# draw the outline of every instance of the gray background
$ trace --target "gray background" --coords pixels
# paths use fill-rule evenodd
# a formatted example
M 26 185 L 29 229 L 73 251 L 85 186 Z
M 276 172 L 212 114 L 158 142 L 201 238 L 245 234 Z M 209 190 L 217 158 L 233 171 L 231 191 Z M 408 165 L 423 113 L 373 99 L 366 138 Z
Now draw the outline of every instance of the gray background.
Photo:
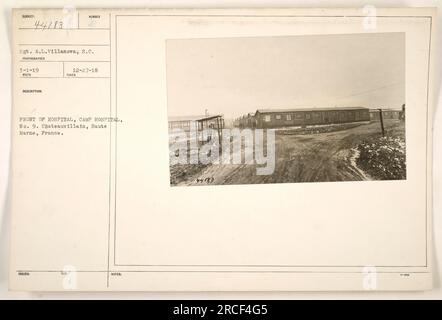
M 11 63 L 10 47 L 11 25 L 11 7 L 62 7 L 66 5 L 73 5 L 79 7 L 102 7 L 106 8 L 133 7 L 249 7 L 361 7 L 365 5 L 373 5 L 377 7 L 396 7 L 407 6 L 438 7 L 437 55 L 441 56 L 442 18 L 441 14 L 442 4 L 436 0 L 380 1 L 332 1 L 258 0 L 159 0 L 152 1 L 132 0 L 106 0 L 102 1 L 80 0 L 63 1 L 59 0 L 40 0 L 37 5 L 35 1 L 29 0 L 1 0 L 0 5 L 1 11 L 0 22 L 0 108 L 0 299 L 49 299 L 53 298 L 62 299 L 69 299 L 84 298 L 88 299 L 106 298 L 113 299 L 122 298 L 145 299 L 253 299 L 342 299 L 346 298 L 357 299 L 390 299 L 394 298 L 409 299 L 442 299 L 442 290 L 440 281 L 442 253 L 442 187 L 442 123 L 440 91 L 442 74 L 439 60 L 433 68 L 439 71 L 436 76 L 436 101 L 434 119 L 434 155 L 433 162 L 434 184 L 433 219 L 435 264 L 434 277 L 434 290 L 426 292 L 366 292 L 344 293 L 289 293 L 285 292 L 277 293 L 47 293 L 43 294 L 33 293 L 8 292 L 9 236 L 10 215 L 8 199 L 9 195 L 10 134 L 11 126 Z

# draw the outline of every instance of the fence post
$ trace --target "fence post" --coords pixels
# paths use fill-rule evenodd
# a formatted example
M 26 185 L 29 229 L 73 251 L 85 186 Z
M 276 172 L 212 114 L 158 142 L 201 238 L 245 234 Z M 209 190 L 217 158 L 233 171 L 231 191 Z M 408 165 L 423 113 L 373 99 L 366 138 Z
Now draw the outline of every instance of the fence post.
M 383 120 L 383 113 L 381 108 L 379 108 L 379 113 L 381 127 L 382 133 L 383 138 L 385 136 L 385 132 Z

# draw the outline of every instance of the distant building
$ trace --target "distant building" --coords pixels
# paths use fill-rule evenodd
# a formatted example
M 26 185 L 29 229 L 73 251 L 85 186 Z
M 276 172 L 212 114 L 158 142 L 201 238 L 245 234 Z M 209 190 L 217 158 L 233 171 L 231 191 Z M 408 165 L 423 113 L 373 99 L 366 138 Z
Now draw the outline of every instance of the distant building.
M 402 109 L 383 109 L 382 111 L 383 119 L 394 119 L 399 120 L 403 116 L 403 112 Z M 370 120 L 373 121 L 379 121 L 380 119 L 380 113 L 379 109 L 370 109 Z
M 254 128 L 256 127 L 256 123 L 255 114 L 251 113 L 246 114 L 234 121 L 234 126 L 241 128 Z
M 224 120 L 222 115 L 200 115 L 198 116 L 177 116 L 169 117 L 168 122 L 169 130 L 174 129 L 181 129 L 185 131 L 190 131 L 191 129 L 195 131 L 197 130 L 199 131 L 204 129 L 211 128 L 216 129 L 224 127 Z

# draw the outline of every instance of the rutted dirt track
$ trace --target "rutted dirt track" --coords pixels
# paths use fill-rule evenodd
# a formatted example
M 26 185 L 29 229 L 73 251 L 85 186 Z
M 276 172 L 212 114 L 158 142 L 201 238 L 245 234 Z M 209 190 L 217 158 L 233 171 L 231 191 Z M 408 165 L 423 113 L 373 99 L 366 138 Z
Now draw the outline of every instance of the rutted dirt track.
M 370 179 L 366 174 L 356 167 L 354 160 L 355 156 L 355 147 L 367 137 L 380 134 L 379 123 L 370 123 L 349 129 L 333 132 L 302 135 L 294 135 L 287 131 L 277 133 L 275 138 L 276 150 L 275 169 L 273 175 L 256 175 L 256 164 L 227 165 L 209 165 L 180 181 L 177 185 L 204 185 L 237 184 L 279 183 L 298 182 L 352 181 Z M 402 131 L 401 125 L 396 122 L 387 124 L 387 128 Z

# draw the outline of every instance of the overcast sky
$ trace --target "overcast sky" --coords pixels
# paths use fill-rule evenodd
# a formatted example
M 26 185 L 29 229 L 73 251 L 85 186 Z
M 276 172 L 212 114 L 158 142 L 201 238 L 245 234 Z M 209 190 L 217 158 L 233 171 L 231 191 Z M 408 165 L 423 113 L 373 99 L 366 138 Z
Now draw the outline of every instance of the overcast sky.
M 234 118 L 257 109 L 350 106 L 400 108 L 405 101 L 405 35 L 401 33 L 369 33 L 365 34 L 236 38 L 167 40 L 167 73 L 168 111 L 170 116 L 201 115 L 207 109 L 209 114 L 224 114 L 226 118 Z

